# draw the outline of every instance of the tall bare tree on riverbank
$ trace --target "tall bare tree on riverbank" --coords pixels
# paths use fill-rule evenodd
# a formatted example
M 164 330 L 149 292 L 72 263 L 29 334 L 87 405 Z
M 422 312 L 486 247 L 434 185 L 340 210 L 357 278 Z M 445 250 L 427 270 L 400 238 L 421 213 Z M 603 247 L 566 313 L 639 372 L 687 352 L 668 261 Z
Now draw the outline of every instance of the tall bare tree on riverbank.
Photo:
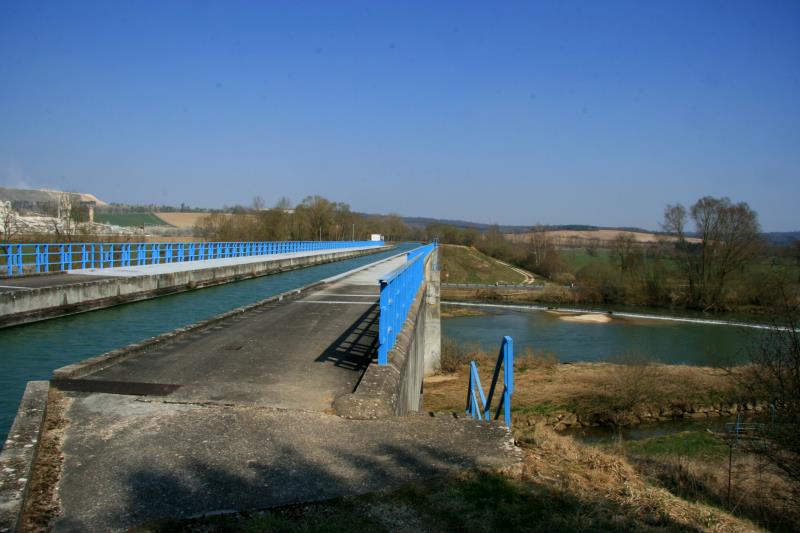
M 742 268 L 759 253 L 762 245 L 757 213 L 744 202 L 733 204 L 728 197 L 716 198 L 706 196 L 700 199 L 687 211 L 682 204 L 670 205 L 665 209 L 663 227 L 665 231 L 677 237 L 675 252 L 687 284 L 687 302 L 690 307 L 709 309 L 718 309 L 722 307 L 724 291 L 731 274 Z M 698 241 L 690 239 L 686 231 L 689 216 L 694 223 Z
M 800 504 L 800 305 L 788 295 L 783 304 L 775 311 L 772 326 L 750 351 L 750 364 L 741 372 L 730 372 L 733 377 L 742 384 L 751 397 L 768 401 L 772 407 L 762 438 L 754 441 L 745 441 L 743 445 L 747 451 L 762 456 L 790 482 L 793 490 L 790 496 L 796 504 Z

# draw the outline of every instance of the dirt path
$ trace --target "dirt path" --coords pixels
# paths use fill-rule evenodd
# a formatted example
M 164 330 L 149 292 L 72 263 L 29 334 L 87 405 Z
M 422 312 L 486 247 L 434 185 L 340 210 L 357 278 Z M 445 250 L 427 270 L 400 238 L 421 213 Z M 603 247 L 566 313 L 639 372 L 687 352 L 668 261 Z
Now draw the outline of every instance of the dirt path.
M 525 270 L 512 265 L 508 263 L 502 261 L 498 259 L 492 258 L 494 261 L 507 267 L 521 275 L 525 278 L 522 283 L 523 285 L 527 284 L 531 284 L 535 283 L 535 278 L 533 274 Z

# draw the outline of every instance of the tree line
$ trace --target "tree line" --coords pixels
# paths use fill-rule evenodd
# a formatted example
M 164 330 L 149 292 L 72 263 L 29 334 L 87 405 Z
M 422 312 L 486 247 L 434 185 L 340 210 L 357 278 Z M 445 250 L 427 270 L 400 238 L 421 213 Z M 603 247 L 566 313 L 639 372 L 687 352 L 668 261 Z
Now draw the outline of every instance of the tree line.
M 735 309 L 762 310 L 789 300 L 797 300 L 800 281 L 800 241 L 781 246 L 770 245 L 763 237 L 756 212 L 745 202 L 734 203 L 728 198 L 703 197 L 687 208 L 679 204 L 667 206 L 664 211 L 661 235 L 653 242 L 638 242 L 632 233 L 622 232 L 601 247 L 596 245 L 567 249 L 558 247 L 545 227 L 537 226 L 531 229 L 526 242 L 513 242 L 496 227 L 484 233 L 451 227 L 428 228 L 429 235 L 435 235 L 444 243 L 472 246 L 490 256 L 513 264 L 563 285 L 575 286 L 571 294 L 576 302 L 602 304 L 625 304 L 655 306 L 679 306 L 706 311 L 723 311 Z M 576 256 L 583 256 L 581 261 L 574 260 Z
M 416 232 L 407 226 L 399 215 L 371 216 L 353 212 L 348 204 L 329 200 L 317 195 L 307 197 L 294 207 L 287 198 L 282 198 L 271 208 L 266 208 L 264 202 L 258 196 L 254 199 L 252 207 L 235 211 L 212 213 L 200 220 L 195 227 L 195 233 L 208 240 L 219 241 L 326 240 L 368 240 L 372 234 L 381 234 L 387 241 L 420 240 L 426 236 L 420 232 Z

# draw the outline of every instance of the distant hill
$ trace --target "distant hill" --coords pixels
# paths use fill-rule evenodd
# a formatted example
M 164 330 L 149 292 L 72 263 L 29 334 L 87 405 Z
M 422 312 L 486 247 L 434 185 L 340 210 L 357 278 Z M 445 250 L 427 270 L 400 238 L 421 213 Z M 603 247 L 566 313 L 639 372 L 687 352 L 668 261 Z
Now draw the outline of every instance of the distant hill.
M 52 205 L 57 205 L 64 194 L 68 195 L 75 200 L 81 202 L 93 202 L 98 206 L 104 206 L 109 205 L 90 193 L 81 193 L 55 190 L 51 189 L 25 189 L 0 187 L 0 201 L 6 201 L 10 202 L 13 209 L 20 210 L 24 209 L 29 210 L 35 210 L 39 208 L 47 208 Z
M 546 231 L 551 232 L 564 239 L 573 236 L 584 238 L 596 237 L 602 240 L 608 240 L 621 232 L 632 233 L 637 240 L 646 242 L 655 240 L 656 236 L 663 233 L 636 227 L 621 227 L 572 224 L 564 225 L 543 225 Z M 401 217 L 405 224 L 413 228 L 424 228 L 431 224 L 446 224 L 462 229 L 473 229 L 484 232 L 496 227 L 504 234 L 522 234 L 518 237 L 512 236 L 513 241 L 520 237 L 524 241 L 524 234 L 529 234 L 534 225 L 525 226 L 515 225 L 498 225 L 450 219 L 441 219 L 429 217 Z M 800 230 L 790 232 L 767 232 L 763 234 L 771 245 L 786 245 L 800 239 Z
M 526 233 L 531 231 L 535 224 L 525 225 L 510 225 L 483 223 L 454 219 L 444 219 L 428 217 L 401 217 L 404 223 L 410 227 L 423 229 L 431 224 L 443 224 L 453 226 L 462 229 L 475 229 L 482 232 L 487 231 L 495 227 L 504 233 Z M 542 225 L 547 231 L 587 231 L 610 230 L 643 233 L 654 233 L 645 229 L 634 227 L 613 227 L 586 225 L 573 224 L 571 225 Z M 384 216 L 373 214 L 359 213 L 366 217 Z
M 763 235 L 769 240 L 770 244 L 777 245 L 785 245 L 790 244 L 795 241 L 800 241 L 800 231 L 794 231 L 790 232 L 768 232 Z

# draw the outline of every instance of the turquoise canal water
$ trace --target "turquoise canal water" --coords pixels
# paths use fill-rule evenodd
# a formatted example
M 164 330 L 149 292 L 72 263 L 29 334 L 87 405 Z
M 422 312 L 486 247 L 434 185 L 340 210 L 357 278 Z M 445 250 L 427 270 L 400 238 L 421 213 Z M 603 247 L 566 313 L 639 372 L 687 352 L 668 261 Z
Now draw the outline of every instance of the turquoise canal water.
M 561 362 L 606 361 L 621 358 L 641 358 L 672 364 L 705 365 L 725 365 L 745 361 L 748 350 L 764 331 L 724 325 L 687 323 L 642 319 L 616 318 L 607 323 L 584 323 L 568 322 L 551 313 L 538 311 L 489 310 L 482 308 L 486 315 L 448 318 L 442 320 L 443 335 L 459 342 L 479 344 L 492 353 L 499 348 L 502 335 L 513 336 L 516 352 L 520 353 L 528 346 L 537 352 L 544 351 L 554 354 Z
M 362 257 L 203 289 L 76 315 L 0 330 L 0 436 L 5 436 L 10 428 L 27 381 L 49 379 L 54 369 L 188 325 L 289 290 L 301 287 L 418 246 L 418 244 L 403 244 L 392 250 Z

